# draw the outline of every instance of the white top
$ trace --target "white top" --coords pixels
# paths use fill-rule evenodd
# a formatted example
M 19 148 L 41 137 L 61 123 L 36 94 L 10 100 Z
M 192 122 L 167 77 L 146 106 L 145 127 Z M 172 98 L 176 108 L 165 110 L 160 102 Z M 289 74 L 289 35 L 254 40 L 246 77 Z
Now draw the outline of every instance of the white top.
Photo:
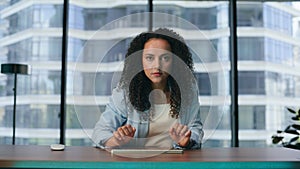
M 153 147 L 161 147 L 165 148 L 172 147 L 172 140 L 169 135 L 169 130 L 172 125 L 177 122 L 177 119 L 173 118 L 169 115 L 170 108 L 170 104 L 154 104 L 153 108 L 152 121 L 150 121 L 149 126 L 149 131 L 147 139 L 145 146 L 148 147 L 148 146 Z

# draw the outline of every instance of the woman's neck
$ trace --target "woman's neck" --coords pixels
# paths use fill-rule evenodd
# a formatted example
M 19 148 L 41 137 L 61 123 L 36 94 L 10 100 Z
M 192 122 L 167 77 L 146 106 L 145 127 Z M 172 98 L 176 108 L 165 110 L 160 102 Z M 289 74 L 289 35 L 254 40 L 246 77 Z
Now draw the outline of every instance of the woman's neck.
M 156 89 L 161 90 L 165 92 L 169 90 L 167 86 L 167 82 L 165 80 L 164 82 L 158 83 L 152 83 L 152 89 L 155 90 Z
M 159 89 L 155 89 L 153 90 L 152 90 L 149 96 L 150 102 L 153 104 L 165 104 L 170 103 L 170 92 L 168 91 L 164 91 Z

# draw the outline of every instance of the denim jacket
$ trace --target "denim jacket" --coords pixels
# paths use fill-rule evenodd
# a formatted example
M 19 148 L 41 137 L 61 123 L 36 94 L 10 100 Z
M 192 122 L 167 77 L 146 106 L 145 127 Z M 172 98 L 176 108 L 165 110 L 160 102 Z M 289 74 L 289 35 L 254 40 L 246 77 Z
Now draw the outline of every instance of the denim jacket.
M 149 128 L 149 119 L 145 118 L 145 115 L 147 115 L 149 110 L 144 112 L 139 112 L 136 110 L 129 107 L 130 103 L 126 98 L 125 91 L 119 88 L 115 88 L 112 93 L 112 96 L 110 96 L 109 101 L 104 112 L 101 114 L 100 118 L 96 124 L 92 135 L 92 139 L 96 145 L 101 148 L 105 148 L 105 143 L 109 138 L 113 136 L 113 132 L 117 130 L 117 128 L 126 124 L 130 124 L 136 128 L 136 132 L 133 138 L 146 138 L 148 134 Z M 177 149 L 200 149 L 203 136 L 202 124 L 200 118 L 200 107 L 198 97 L 196 97 L 190 102 L 190 106 L 187 106 L 186 110 L 184 114 L 179 116 L 179 124 L 187 125 L 192 132 L 189 144 L 185 147 L 181 147 L 174 142 L 172 146 Z M 134 142 L 135 146 L 143 146 L 144 142 Z

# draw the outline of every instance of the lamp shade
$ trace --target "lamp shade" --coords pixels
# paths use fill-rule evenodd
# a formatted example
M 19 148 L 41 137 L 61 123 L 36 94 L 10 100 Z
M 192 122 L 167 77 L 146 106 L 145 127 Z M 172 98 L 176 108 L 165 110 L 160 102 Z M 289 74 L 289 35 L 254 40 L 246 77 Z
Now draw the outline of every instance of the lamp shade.
M 1 64 L 1 73 L 6 74 L 22 74 L 27 75 L 31 74 L 31 67 L 29 65 L 21 64 L 9 63 L 5 63 L 7 64 Z

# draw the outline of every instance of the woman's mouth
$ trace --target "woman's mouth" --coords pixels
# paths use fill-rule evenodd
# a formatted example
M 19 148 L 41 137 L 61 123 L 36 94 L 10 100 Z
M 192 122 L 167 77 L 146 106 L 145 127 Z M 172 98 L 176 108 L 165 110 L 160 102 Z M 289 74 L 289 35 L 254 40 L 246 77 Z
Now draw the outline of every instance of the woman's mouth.
M 162 72 L 156 72 L 152 73 L 153 76 L 158 77 L 162 75 Z

